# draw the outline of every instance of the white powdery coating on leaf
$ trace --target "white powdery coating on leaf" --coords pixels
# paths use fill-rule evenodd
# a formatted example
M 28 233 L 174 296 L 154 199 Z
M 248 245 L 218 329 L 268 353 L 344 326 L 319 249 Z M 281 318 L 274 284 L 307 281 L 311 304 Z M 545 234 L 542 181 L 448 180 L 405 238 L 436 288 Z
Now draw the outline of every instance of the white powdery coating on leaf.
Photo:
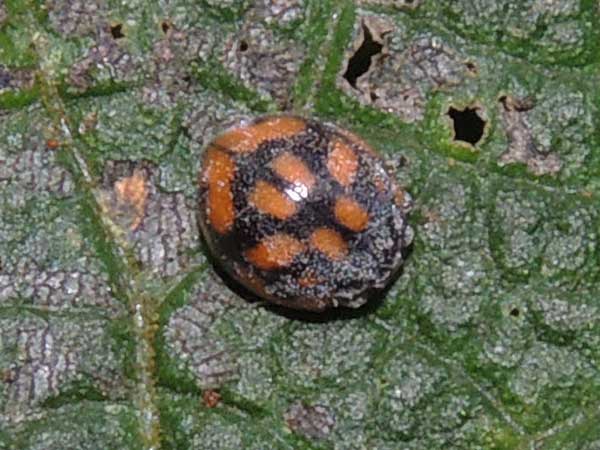
M 50 24 L 56 31 L 65 36 L 81 36 L 94 33 L 99 25 L 97 18 L 104 22 L 104 18 L 107 12 L 107 6 L 105 0 L 49 0 L 48 5 Z
M 144 103 L 167 108 L 173 108 L 177 103 L 188 99 L 191 93 L 199 89 L 194 81 L 195 77 L 190 69 L 193 62 L 199 60 L 203 62 L 211 58 L 216 38 L 212 33 L 207 33 L 205 29 L 196 29 L 178 30 L 171 24 L 164 37 L 154 43 L 148 71 L 150 80 L 142 90 L 142 98 Z
M 94 45 L 87 50 L 84 56 L 75 62 L 69 70 L 68 83 L 78 92 L 83 92 L 94 85 L 101 82 L 133 82 L 138 76 L 137 71 L 141 65 L 140 58 L 130 53 L 122 46 L 114 40 L 110 33 L 109 25 L 105 25 L 99 29 Z
M 136 252 L 142 262 L 163 275 L 170 276 L 176 275 L 186 263 L 186 257 L 182 254 L 186 248 L 193 248 L 198 245 L 198 241 L 195 224 L 195 216 L 190 205 L 188 205 L 183 195 L 179 193 L 167 194 L 160 193 L 150 198 L 146 212 L 146 217 L 134 234 Z
M 304 0 L 260 0 L 257 6 L 259 16 L 268 24 L 274 24 L 280 26 L 284 26 L 304 19 Z
M 11 192 L 11 195 L 7 195 L 5 200 L 13 207 L 23 207 L 26 201 L 34 194 L 40 194 L 47 193 L 64 199 L 73 193 L 73 181 L 71 175 L 63 168 L 56 163 L 54 153 L 45 149 L 39 149 L 40 144 L 31 143 L 24 144 L 28 147 L 33 146 L 37 149 L 25 149 L 18 153 L 8 153 L 0 148 L 0 192 Z
M 122 381 L 115 356 L 110 349 L 110 339 L 107 335 L 106 322 L 99 320 L 86 321 L 80 324 L 67 322 L 63 319 L 54 319 L 46 320 L 31 315 L 18 319 L 4 319 L 0 321 L 0 356 L 0 365 L 8 381 L 1 385 L 0 408 L 0 424 L 4 425 L 17 423 L 43 414 L 41 408 L 44 401 L 59 394 L 71 382 L 91 379 L 98 389 L 116 395 Z
M 512 392 L 521 398 L 525 404 L 535 404 L 540 396 L 546 388 L 565 388 L 579 384 L 582 379 L 591 379 L 597 376 L 597 370 L 577 352 L 569 348 L 553 346 L 543 342 L 538 342 L 531 347 L 524 356 L 517 370 L 509 381 L 508 385 Z
M 224 307 L 218 300 L 204 295 L 198 295 L 192 304 L 181 308 L 172 315 L 165 331 L 166 344 L 181 362 L 181 368 L 186 368 L 191 371 L 198 386 L 203 389 L 220 387 L 223 383 L 231 379 L 236 371 L 234 358 L 223 339 L 219 337 L 215 328 L 217 319 Z
M 251 23 L 238 33 L 227 40 L 221 59 L 224 66 L 250 89 L 256 89 L 261 93 L 272 97 L 283 109 L 289 100 L 291 88 L 296 78 L 305 54 L 305 50 L 300 41 L 286 40 L 279 38 L 270 30 L 260 24 Z
M 323 439 L 329 435 L 335 426 L 335 418 L 331 411 L 325 405 L 307 405 L 299 401 L 292 404 L 284 414 L 284 419 L 292 430 L 297 433 L 310 438 Z
M 36 306 L 43 308 L 48 311 L 70 311 L 87 307 L 98 307 L 103 315 L 116 317 L 124 312 L 123 306 L 112 294 L 106 274 L 100 272 L 93 262 L 89 259 L 84 257 L 79 260 L 79 270 L 47 269 L 41 269 L 35 262 L 22 260 L 19 265 L 13 268 L 0 270 L 0 305 L 23 299 Z
M 558 331 L 575 331 L 585 329 L 593 329 L 600 321 L 600 308 L 592 303 L 581 303 L 560 298 L 552 297 L 544 297 L 537 299 L 534 309 L 539 310 L 542 314 L 544 323 Z M 588 300 L 591 302 L 595 301 L 595 296 L 591 295 Z

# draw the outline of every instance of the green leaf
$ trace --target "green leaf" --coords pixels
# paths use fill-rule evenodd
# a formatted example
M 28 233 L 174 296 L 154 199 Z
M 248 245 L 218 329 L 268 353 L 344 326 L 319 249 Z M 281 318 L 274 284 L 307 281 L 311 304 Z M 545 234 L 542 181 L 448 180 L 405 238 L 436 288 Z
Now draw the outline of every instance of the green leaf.
M 598 4 L 591 0 L 539 1 L 283 0 L 130 1 L 8 0 L 0 3 L 0 449 L 265 449 L 597 449 L 600 445 L 600 304 L 598 247 L 600 178 Z M 247 302 L 216 274 L 200 238 L 196 220 L 196 181 L 201 151 L 216 134 L 237 118 L 282 111 L 333 121 L 360 134 L 386 157 L 399 182 L 415 198 L 410 220 L 416 236 L 402 273 L 381 301 L 357 311 L 333 312 L 320 320 Z

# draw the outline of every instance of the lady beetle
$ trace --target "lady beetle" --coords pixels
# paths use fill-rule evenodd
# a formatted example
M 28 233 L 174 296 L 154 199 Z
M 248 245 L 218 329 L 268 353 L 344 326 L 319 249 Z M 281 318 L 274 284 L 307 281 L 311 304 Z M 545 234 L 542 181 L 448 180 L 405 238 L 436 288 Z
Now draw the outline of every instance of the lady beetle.
M 364 304 L 373 292 L 384 287 L 403 262 L 403 251 L 412 239 L 412 231 L 407 224 L 408 197 L 385 170 L 382 159 L 359 137 L 334 125 L 300 117 L 286 115 L 263 117 L 234 127 L 215 138 L 205 150 L 199 175 L 199 223 L 209 249 L 228 273 L 250 291 L 271 302 L 292 308 L 319 311 L 331 307 L 358 307 Z

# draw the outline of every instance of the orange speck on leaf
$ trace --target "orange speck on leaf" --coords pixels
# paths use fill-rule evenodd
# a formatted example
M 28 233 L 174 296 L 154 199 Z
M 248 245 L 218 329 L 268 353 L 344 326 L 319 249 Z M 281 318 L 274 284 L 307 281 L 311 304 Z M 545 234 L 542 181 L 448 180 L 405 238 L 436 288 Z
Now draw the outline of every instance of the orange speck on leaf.
M 222 397 L 221 396 L 217 391 L 210 389 L 206 390 L 202 393 L 202 395 L 203 401 L 206 407 L 211 408 L 213 408 L 217 406 L 220 402 Z
M 60 143 L 58 140 L 54 139 L 49 139 L 46 142 L 47 149 L 54 150 L 60 147 Z
M 148 195 L 148 190 L 146 184 L 146 180 L 143 172 L 136 169 L 131 176 L 123 178 L 115 182 L 114 189 L 119 203 L 129 205 L 133 208 L 135 215 L 130 228 L 133 230 L 137 229 L 143 219 L 145 207 Z

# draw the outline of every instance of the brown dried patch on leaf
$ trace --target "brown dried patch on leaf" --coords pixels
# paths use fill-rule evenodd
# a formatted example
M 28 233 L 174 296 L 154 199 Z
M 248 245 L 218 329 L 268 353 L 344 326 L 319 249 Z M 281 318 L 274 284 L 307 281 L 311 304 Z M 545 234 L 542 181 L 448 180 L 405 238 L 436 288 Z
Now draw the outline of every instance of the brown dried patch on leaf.
M 249 20 L 242 30 L 227 41 L 221 60 L 225 68 L 241 80 L 244 85 L 265 95 L 272 97 L 282 109 L 286 108 L 290 99 L 290 93 L 306 51 L 300 41 L 278 37 L 270 30 L 266 28 L 259 22 Z
M 296 433 L 309 438 L 320 439 L 327 438 L 335 425 L 335 418 L 330 409 L 322 405 L 308 405 L 299 401 L 292 404 L 284 414 L 284 418 L 290 429 Z
M 461 83 L 474 63 L 466 64 L 462 57 L 436 37 L 420 36 L 406 47 L 404 38 L 390 20 L 377 16 L 367 15 L 359 17 L 355 26 L 355 38 L 350 49 L 346 53 L 345 63 L 338 77 L 338 86 L 346 93 L 356 98 L 362 103 L 396 115 L 406 122 L 414 122 L 423 119 L 425 111 L 425 96 L 427 92 L 455 86 Z
M 502 113 L 502 120 L 509 143 L 507 150 L 501 155 L 499 163 L 501 165 L 516 163 L 521 163 L 526 164 L 529 171 L 537 176 L 552 174 L 559 172 L 561 168 L 561 163 L 557 155 L 550 153 L 550 150 L 540 150 L 537 145 L 532 134 L 530 124 L 528 123 L 527 112 L 535 106 L 534 100 L 530 98 L 518 98 L 508 95 L 500 98 Z
M 113 161 L 106 164 L 104 171 L 100 195 L 105 216 L 124 238 L 127 245 L 133 249 L 139 261 L 150 271 L 165 276 L 173 276 L 189 263 L 189 250 L 198 246 L 198 238 L 196 230 L 196 221 L 193 207 L 181 192 L 164 193 L 158 190 L 158 169 L 150 162 Z

